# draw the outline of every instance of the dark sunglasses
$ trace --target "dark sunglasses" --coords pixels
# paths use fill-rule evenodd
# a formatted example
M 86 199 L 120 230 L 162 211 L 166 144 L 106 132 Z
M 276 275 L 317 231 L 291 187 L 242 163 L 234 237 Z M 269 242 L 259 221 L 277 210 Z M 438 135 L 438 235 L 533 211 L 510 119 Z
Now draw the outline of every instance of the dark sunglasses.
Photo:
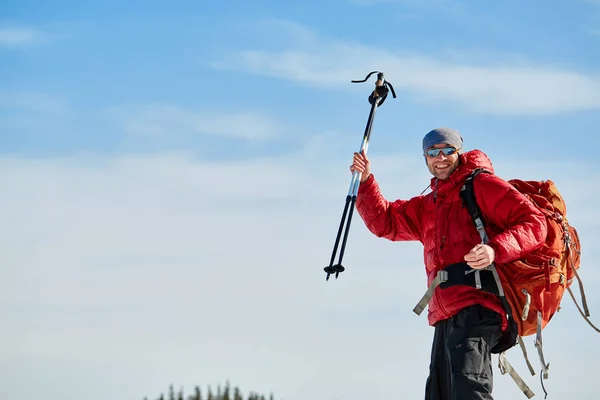
M 430 157 L 437 157 L 440 153 L 441 152 L 446 156 L 452 155 L 458 151 L 459 150 L 454 147 L 446 147 L 442 148 L 431 148 L 426 150 L 426 155 Z

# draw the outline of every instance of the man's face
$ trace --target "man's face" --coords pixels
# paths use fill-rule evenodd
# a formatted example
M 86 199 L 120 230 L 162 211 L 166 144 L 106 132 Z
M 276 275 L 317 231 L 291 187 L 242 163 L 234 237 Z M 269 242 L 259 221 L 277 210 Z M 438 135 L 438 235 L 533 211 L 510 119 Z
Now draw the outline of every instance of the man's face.
M 436 178 L 444 180 L 448 178 L 453 171 L 455 170 L 459 163 L 459 155 L 456 148 L 447 144 L 436 144 L 428 149 L 425 154 L 427 165 L 430 171 Z M 446 149 L 443 151 L 437 151 L 434 149 Z M 432 154 L 438 153 L 437 156 Z

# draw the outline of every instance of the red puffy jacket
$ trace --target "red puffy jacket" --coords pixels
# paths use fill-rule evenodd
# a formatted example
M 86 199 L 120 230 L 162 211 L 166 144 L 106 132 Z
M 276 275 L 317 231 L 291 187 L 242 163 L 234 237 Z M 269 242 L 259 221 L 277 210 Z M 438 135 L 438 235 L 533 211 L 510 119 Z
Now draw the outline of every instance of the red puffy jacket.
M 466 207 L 462 205 L 459 192 L 468 175 L 476 168 L 484 168 L 493 173 L 492 161 L 480 150 L 473 150 L 460 155 L 460 164 L 447 180 L 431 179 L 432 192 L 406 200 L 386 201 L 372 173 L 360 186 L 356 202 L 356 209 L 370 231 L 377 236 L 394 241 L 420 241 L 424 246 L 424 259 L 428 286 L 435 277 L 438 271 L 451 264 L 464 262 L 464 256 L 476 245 L 482 242 Z M 479 174 L 474 181 L 475 196 L 480 207 L 489 239 L 489 244 L 495 251 L 495 261 L 497 268 L 502 268 L 502 264 L 516 260 L 540 246 L 544 241 L 547 231 L 545 217 L 531 202 L 507 182 L 492 174 Z M 481 304 L 502 314 L 506 328 L 505 314 L 497 297 L 477 289 L 464 286 L 454 286 L 444 289 L 437 287 L 428 308 L 429 325 L 433 325 L 456 314 L 460 309 L 475 304 Z

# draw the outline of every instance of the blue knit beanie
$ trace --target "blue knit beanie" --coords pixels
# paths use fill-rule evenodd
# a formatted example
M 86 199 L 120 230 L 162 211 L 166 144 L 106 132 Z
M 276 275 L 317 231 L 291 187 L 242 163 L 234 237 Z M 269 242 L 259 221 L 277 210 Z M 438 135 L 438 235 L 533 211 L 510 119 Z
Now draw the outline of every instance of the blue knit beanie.
M 425 155 L 426 150 L 434 145 L 443 143 L 448 144 L 454 147 L 460 151 L 463 145 L 463 140 L 459 132 L 450 128 L 436 128 L 427 133 L 424 137 L 422 142 L 423 152 Z

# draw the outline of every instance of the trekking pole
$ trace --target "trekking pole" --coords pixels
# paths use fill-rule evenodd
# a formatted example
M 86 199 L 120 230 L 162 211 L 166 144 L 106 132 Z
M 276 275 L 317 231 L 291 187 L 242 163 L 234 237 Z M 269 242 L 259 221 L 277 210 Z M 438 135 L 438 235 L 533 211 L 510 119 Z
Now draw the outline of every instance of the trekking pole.
M 355 171 L 352 176 L 342 215 L 329 265 L 323 269 L 327 273 L 326 282 L 334 272 L 337 280 L 339 273 L 346 269 L 342 266 L 342 261 L 346 245 L 351 222 L 361 177 L 361 173 Z M 364 80 L 353 80 L 352 83 L 360 83 L 365 82 L 375 73 L 377 73 L 376 87 L 369 96 L 368 100 L 371 105 L 371 107 L 359 152 L 367 152 L 375 113 L 377 108 L 383 104 L 390 89 L 394 98 L 397 98 L 392 85 L 384 79 L 384 74 L 378 71 L 374 71 L 369 73 Z M 335 256 L 342 236 L 342 232 L 344 232 L 342 243 L 338 260 L 334 266 Z

